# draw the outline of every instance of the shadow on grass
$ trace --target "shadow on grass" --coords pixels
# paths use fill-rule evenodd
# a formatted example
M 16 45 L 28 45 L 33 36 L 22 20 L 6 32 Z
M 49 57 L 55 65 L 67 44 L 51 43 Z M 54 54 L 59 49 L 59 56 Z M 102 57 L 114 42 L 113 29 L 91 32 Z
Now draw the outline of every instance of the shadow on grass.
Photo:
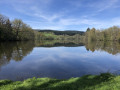
M 112 79 L 115 77 L 111 74 L 107 73 L 104 73 L 98 76 L 96 76 L 86 75 L 80 78 L 79 78 L 74 82 L 69 83 L 67 84 L 68 83 L 64 84 L 64 83 L 55 87 L 51 87 L 52 90 L 79 90 L 77 89 L 81 90 L 85 90 L 88 89 L 86 90 L 90 89 L 90 88 L 100 84 L 104 82 L 110 82 L 108 81 Z
M 0 82 L 0 86 L 10 84 L 14 81 L 8 80 L 1 80 Z
M 40 90 L 38 89 L 43 90 L 44 88 L 44 90 L 48 88 L 49 86 L 49 85 L 57 83 L 61 81 L 62 80 L 58 80 L 54 79 L 56 80 L 51 80 L 40 85 L 38 83 L 40 82 L 36 81 L 31 81 L 31 83 L 27 88 L 26 86 L 24 87 L 25 86 L 19 87 L 13 90 Z
M 32 80 L 28 82 L 27 81 L 28 86 L 22 85 L 21 87 L 17 87 L 13 90 L 79 90 L 77 89 L 84 90 L 89 89 L 91 90 L 91 87 L 93 87 L 100 84 L 104 82 L 108 82 L 110 80 L 114 78 L 114 76 L 108 73 L 104 73 L 106 74 L 102 74 L 97 76 L 88 75 L 78 78 L 73 78 L 66 80 L 61 80 L 51 79 L 47 82 L 43 82 L 45 83 L 40 84 L 40 80 Z

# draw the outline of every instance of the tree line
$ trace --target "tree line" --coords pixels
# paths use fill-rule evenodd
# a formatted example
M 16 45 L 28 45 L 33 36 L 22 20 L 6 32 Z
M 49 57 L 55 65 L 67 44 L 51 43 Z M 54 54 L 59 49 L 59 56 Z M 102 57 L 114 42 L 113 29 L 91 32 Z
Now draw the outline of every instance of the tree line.
M 75 40 L 80 41 L 78 40 L 86 42 L 99 41 L 116 41 L 120 42 L 120 27 L 116 26 L 111 27 L 106 29 L 98 30 L 94 28 L 90 29 L 89 27 L 86 31 L 87 32 L 82 33 L 78 31 L 79 32 L 74 31 L 76 32 L 70 31 L 53 31 L 53 30 L 51 31 L 47 30 L 43 31 L 45 30 L 41 31 L 43 30 L 37 32 L 36 35 L 37 40 Z
M 119 41 L 120 43 L 120 27 L 116 26 L 111 27 L 107 29 L 100 30 L 96 30 L 95 28 L 90 29 L 89 27 L 86 31 L 87 32 L 77 31 L 64 31 L 48 30 L 33 30 L 29 25 L 25 24 L 22 20 L 18 19 L 14 19 L 13 21 L 10 21 L 8 17 L 1 15 L 0 16 L 0 41 L 12 41 L 19 40 L 17 41 L 30 40 L 77 40 L 89 42 L 94 41 Z
M 34 33 L 34 32 L 30 26 L 26 24 L 21 20 L 19 19 L 14 19 L 13 21 L 9 21 L 11 20 L 7 17 L 2 15 L 0 15 L 0 41 L 7 41 L 22 40 L 34 40 L 34 36 L 35 38 Z
M 77 34 L 82 35 L 84 35 L 86 33 L 82 31 L 78 31 L 68 30 L 63 31 L 53 30 L 43 30 L 35 29 L 39 32 L 50 33 L 54 33 L 56 35 L 67 35 L 72 36 Z
M 36 34 L 36 40 L 59 40 L 68 41 L 72 40 L 79 41 L 83 41 L 84 39 L 84 35 L 77 34 L 73 35 L 64 34 L 60 35 L 57 35 L 53 32 L 36 32 L 35 36 Z
M 119 41 L 120 43 L 120 27 L 116 26 L 112 26 L 114 27 L 111 27 L 107 29 L 99 30 L 94 29 L 96 28 L 89 29 L 91 28 L 88 28 L 85 34 L 85 41 L 90 41 L 88 42 L 93 41 Z

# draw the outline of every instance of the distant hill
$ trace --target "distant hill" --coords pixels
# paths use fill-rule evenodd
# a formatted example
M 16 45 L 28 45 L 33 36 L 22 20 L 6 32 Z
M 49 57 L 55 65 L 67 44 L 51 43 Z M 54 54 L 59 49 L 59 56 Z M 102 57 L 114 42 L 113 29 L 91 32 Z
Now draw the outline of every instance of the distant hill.
M 70 36 L 77 34 L 84 35 L 86 33 L 82 31 L 72 30 L 67 30 L 63 31 L 53 30 L 46 30 L 34 29 L 35 30 L 39 32 L 49 32 L 47 33 L 52 32 L 56 35 L 72 35 Z

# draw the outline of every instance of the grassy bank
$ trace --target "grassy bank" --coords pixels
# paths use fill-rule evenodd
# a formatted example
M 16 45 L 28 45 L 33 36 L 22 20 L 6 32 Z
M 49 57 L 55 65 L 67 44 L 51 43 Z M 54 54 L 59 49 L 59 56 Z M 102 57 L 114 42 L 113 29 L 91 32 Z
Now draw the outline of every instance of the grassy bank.
M 87 75 L 82 77 L 67 79 L 69 80 L 62 80 L 46 78 L 33 78 L 22 81 L 17 81 L 3 80 L 0 81 L 0 90 L 119 90 L 120 88 L 120 76 L 115 76 L 108 73 L 104 73 L 106 74 L 95 75 L 97 76 L 93 75 Z

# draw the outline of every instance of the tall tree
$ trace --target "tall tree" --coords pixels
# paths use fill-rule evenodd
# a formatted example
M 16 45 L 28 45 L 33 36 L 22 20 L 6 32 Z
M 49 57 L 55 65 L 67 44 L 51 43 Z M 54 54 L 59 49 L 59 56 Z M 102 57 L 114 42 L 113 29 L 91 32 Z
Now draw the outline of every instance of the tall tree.
M 22 26 L 23 26 L 23 24 L 22 20 L 18 19 L 16 19 L 12 22 L 12 26 L 14 31 L 16 35 L 16 38 L 19 39 L 18 35 L 20 31 Z

